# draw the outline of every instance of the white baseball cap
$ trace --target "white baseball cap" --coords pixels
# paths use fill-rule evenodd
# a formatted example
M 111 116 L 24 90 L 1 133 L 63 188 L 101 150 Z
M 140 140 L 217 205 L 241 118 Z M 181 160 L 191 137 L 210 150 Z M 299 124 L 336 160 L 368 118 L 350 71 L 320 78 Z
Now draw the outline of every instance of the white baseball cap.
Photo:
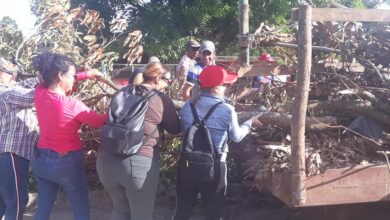
M 215 51 L 215 44 L 211 41 L 203 41 L 203 42 L 200 49 L 202 51 L 206 51 L 206 50 L 211 52 L 212 53 L 216 52 Z

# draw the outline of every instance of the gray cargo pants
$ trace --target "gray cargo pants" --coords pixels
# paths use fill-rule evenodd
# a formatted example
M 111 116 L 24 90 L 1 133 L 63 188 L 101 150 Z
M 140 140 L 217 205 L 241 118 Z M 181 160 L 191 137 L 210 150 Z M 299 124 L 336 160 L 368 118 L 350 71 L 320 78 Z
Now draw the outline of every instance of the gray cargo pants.
M 101 182 L 113 201 L 113 210 L 111 220 L 152 220 L 155 199 L 160 171 L 158 159 L 137 155 L 133 155 L 128 157 L 116 156 L 101 150 L 98 152 L 97 163 L 97 171 Z

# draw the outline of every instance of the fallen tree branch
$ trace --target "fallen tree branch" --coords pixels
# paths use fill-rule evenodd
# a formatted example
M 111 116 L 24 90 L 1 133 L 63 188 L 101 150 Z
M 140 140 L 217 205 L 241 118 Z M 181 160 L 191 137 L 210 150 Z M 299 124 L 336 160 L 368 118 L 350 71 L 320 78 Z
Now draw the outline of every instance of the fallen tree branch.
M 361 99 L 364 100 L 369 101 L 373 104 L 374 108 L 376 108 L 388 114 L 390 114 L 390 104 L 384 101 L 379 98 L 377 98 L 374 94 L 369 91 L 364 90 L 360 88 L 356 88 L 358 89 L 350 89 L 339 91 L 338 94 L 353 94 L 357 96 Z
M 270 112 L 268 111 L 264 112 L 256 111 L 251 112 L 238 112 L 238 118 L 240 122 L 244 121 L 255 115 L 260 114 L 259 119 L 263 124 L 268 125 L 275 125 L 282 128 L 290 129 L 291 123 L 291 115 L 289 114 L 277 112 Z M 317 118 L 307 117 L 306 120 L 306 129 L 311 130 L 320 130 L 333 129 L 332 125 L 338 124 L 336 118 L 331 116 L 326 116 L 324 117 L 315 117 Z
M 89 103 L 89 104 L 91 106 L 95 105 L 98 101 L 104 97 L 111 97 L 114 95 L 112 94 L 107 93 L 104 93 L 96 95 L 95 96 L 84 99 L 81 100 L 86 103 Z M 91 102 L 93 99 L 94 101 L 95 102 L 91 103 L 88 102 Z
M 98 77 L 100 78 L 97 78 L 97 81 L 101 82 L 106 84 L 112 88 L 117 91 L 121 88 L 120 87 L 110 80 L 106 78 L 102 77 Z
M 383 84 L 385 81 L 385 79 L 384 78 L 378 69 L 370 60 L 362 58 L 363 57 L 354 56 L 358 61 L 368 64 L 374 71 L 378 77 L 381 81 Z
M 310 103 L 308 105 L 308 110 L 320 112 L 321 111 L 328 111 L 336 113 L 342 113 L 357 116 L 363 115 L 378 121 L 387 125 L 390 125 L 390 115 L 380 110 L 374 108 L 371 102 L 355 101 L 345 101 L 335 100 L 333 101 L 326 101 Z
M 331 68 L 334 76 L 335 76 L 339 78 L 341 78 L 348 81 L 350 83 L 356 88 L 359 88 L 359 85 L 358 85 L 349 78 L 343 75 L 336 73 L 338 72 L 334 69 L 336 68 Z
M 298 44 L 282 42 L 272 42 L 267 46 L 277 46 L 291 48 L 298 48 Z M 341 50 L 332 48 L 325 47 L 319 46 L 312 46 L 312 50 L 326 52 L 330 52 L 341 53 Z

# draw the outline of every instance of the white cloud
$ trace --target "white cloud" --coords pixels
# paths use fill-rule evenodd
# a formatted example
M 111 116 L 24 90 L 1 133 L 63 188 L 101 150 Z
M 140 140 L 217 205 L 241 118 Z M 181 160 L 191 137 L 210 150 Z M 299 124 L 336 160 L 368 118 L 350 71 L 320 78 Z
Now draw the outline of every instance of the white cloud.
M 30 6 L 30 1 L 28 0 L 1 0 L 0 3 L 0 18 L 5 17 L 3 16 L 8 16 L 16 20 L 17 24 L 21 30 L 22 30 L 25 37 L 31 35 L 33 31 L 34 24 L 36 20 L 36 17 L 31 13 Z

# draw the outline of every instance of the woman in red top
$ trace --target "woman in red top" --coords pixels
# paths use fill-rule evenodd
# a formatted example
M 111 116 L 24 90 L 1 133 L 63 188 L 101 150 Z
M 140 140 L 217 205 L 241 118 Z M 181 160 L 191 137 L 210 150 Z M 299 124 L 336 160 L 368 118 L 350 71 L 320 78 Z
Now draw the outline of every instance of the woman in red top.
M 71 59 L 64 55 L 52 53 L 44 53 L 37 56 L 33 61 L 34 67 L 38 70 L 42 77 L 43 83 L 36 88 L 34 99 L 40 131 L 40 136 L 35 157 L 32 160 L 32 168 L 37 180 L 38 196 L 38 207 L 34 219 L 37 220 L 48 220 L 59 188 L 62 187 L 69 200 L 73 210 L 76 220 L 89 220 L 89 204 L 88 197 L 87 180 L 83 162 L 82 144 L 80 140 L 78 132 L 82 124 L 86 124 L 95 127 L 101 127 L 107 119 L 107 115 L 100 115 L 75 98 L 69 96 L 72 90 L 73 86 L 75 80 L 80 80 L 103 76 L 99 71 L 93 70 L 76 74 L 76 65 Z

